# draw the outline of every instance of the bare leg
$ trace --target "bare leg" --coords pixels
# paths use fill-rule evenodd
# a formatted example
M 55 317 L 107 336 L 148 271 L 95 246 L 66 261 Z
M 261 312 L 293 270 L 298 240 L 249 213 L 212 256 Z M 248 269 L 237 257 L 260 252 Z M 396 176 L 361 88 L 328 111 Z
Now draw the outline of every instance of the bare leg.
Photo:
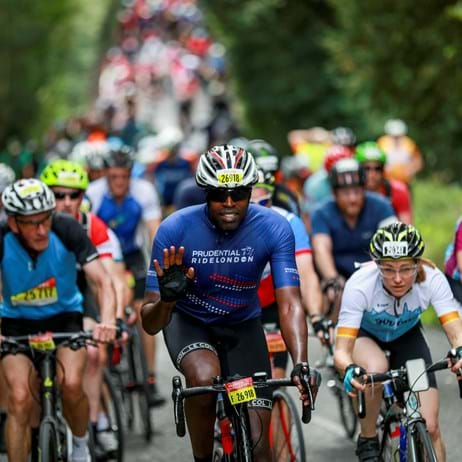
M 38 381 L 31 361 L 25 355 L 20 354 L 16 355 L 9 355 L 2 359 L 8 391 L 8 416 L 6 424 L 6 439 L 8 458 L 9 462 L 27 462 L 31 443 L 31 422 L 34 406 L 32 395 L 38 391 Z M 30 380 L 31 374 L 36 380 Z
M 213 449 L 213 440 L 214 424 L 216 416 L 215 409 L 216 398 L 212 395 L 205 395 L 187 399 L 185 403 L 185 409 L 188 428 L 193 452 L 196 457 L 206 457 L 211 456 Z M 187 387 L 202 386 L 212 384 L 212 378 L 220 374 L 220 366 L 218 357 L 212 352 L 208 350 L 196 350 L 186 355 L 181 362 L 181 368 L 186 380 Z
M 73 434 L 78 437 L 82 437 L 86 435 L 89 419 L 89 408 L 88 399 L 83 390 L 83 379 L 86 362 L 86 351 L 82 349 L 74 351 L 68 348 L 62 348 L 58 350 L 58 359 L 63 366 L 64 371 L 58 367 L 58 382 L 61 388 L 64 415 Z
M 258 408 L 249 408 L 249 416 L 251 427 L 252 439 L 254 447 L 253 453 L 255 462 L 271 462 L 272 458 L 269 441 L 269 427 L 271 419 L 271 413 L 269 410 Z
M 438 390 L 434 388 L 430 388 L 429 390 L 419 393 L 421 407 L 420 408 L 422 414 L 426 421 L 427 428 L 432 439 L 432 441 L 436 454 L 438 462 L 446 462 L 446 453 L 444 444 L 440 430 L 438 414 L 439 414 L 439 399 Z
M 369 373 L 378 373 L 385 372 L 388 368 L 388 362 L 383 351 L 380 348 L 371 338 L 361 337 L 356 340 L 354 347 L 353 356 L 354 362 L 365 369 Z M 367 387 L 365 394 L 367 413 L 365 419 L 360 419 L 361 435 L 367 438 L 376 436 L 376 424 L 380 409 L 382 398 L 382 385 L 371 387 Z

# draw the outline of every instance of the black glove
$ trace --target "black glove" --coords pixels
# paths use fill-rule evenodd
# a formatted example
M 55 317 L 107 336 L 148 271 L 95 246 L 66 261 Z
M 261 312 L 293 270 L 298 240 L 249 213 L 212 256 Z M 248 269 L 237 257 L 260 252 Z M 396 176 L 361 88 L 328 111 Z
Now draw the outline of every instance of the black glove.
M 296 364 L 291 373 L 291 377 L 292 381 L 297 376 L 303 384 L 303 377 L 309 377 L 310 373 L 310 369 L 308 363 L 304 362 L 306 363 L 300 363 Z
M 329 333 L 329 329 L 333 326 L 333 322 L 321 316 L 318 317 L 320 318 L 316 321 L 312 321 L 312 325 L 314 330 L 316 334 L 321 331 L 321 332 L 325 332 Z
M 171 302 L 176 301 L 183 296 L 190 284 L 190 279 L 186 275 L 182 266 L 175 265 L 163 271 L 164 275 L 158 278 L 161 300 L 167 302 Z
M 459 346 L 459 347 L 451 349 L 448 353 L 448 358 L 455 360 L 455 362 L 461 359 L 462 359 L 462 346 Z

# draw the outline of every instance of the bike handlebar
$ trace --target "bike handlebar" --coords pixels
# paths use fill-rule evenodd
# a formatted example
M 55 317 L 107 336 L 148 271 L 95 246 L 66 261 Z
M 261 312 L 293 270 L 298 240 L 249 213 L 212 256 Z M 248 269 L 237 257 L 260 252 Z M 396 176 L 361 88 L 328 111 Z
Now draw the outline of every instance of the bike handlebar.
M 218 383 L 211 385 L 187 388 L 183 388 L 180 376 L 174 376 L 172 380 L 172 399 L 174 403 L 174 415 L 177 435 L 183 437 L 186 432 L 184 410 L 184 399 L 207 394 L 212 393 L 216 394 L 221 393 L 226 393 L 225 385 L 222 383 Z M 261 377 L 254 378 L 253 385 L 257 388 L 264 388 L 268 387 L 275 388 L 285 386 L 296 386 L 290 378 L 268 379 Z M 302 384 L 307 391 L 310 400 L 310 404 L 306 406 L 302 403 L 302 422 L 309 423 L 311 419 L 311 411 L 315 409 L 313 393 L 309 382 L 309 378 L 302 378 Z M 311 368 L 315 372 L 319 378 L 321 376 L 316 369 Z
M 409 386 L 407 378 L 407 371 L 405 366 L 398 369 L 390 370 L 384 373 L 368 373 L 366 378 L 363 382 L 363 384 L 370 384 L 389 381 L 399 380 L 406 385 L 407 390 L 409 390 Z M 429 373 L 447 369 L 451 367 L 450 363 L 450 359 L 446 357 L 432 364 L 426 365 L 426 372 Z M 363 419 L 366 415 L 366 407 L 364 391 L 358 390 L 358 416 Z M 459 395 L 462 400 L 462 381 L 458 380 L 459 391 Z

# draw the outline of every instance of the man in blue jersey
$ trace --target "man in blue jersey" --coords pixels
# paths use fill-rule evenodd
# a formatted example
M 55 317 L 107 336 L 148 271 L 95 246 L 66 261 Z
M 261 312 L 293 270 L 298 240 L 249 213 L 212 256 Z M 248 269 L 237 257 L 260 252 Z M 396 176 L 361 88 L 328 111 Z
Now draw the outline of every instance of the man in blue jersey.
M 32 335 L 41 332 L 73 332 L 82 330 L 82 296 L 77 287 L 77 263 L 81 266 L 86 275 L 96 285 L 101 311 L 101 322 L 95 326 L 93 331 L 95 340 L 106 342 L 115 339 L 115 299 L 110 278 L 98 258 L 97 251 L 78 222 L 66 215 L 54 214 L 55 198 L 48 186 L 35 179 L 22 179 L 7 187 L 2 194 L 2 202 L 8 216 L 7 223 L 0 226 L 0 264 L 3 302 L 1 310 L 3 336 Z M 31 381 L 32 359 L 29 355 L 2 353 L 2 362 L 8 389 L 8 417 L 6 427 L 6 440 L 9 460 L 15 462 L 27 462 L 31 445 L 31 427 L 37 426 L 38 422 L 34 421 L 35 411 L 36 381 Z M 69 348 L 61 348 L 56 355 L 61 366 L 58 370 L 64 414 L 73 434 L 72 462 L 83 462 L 88 460 L 87 431 L 89 416 L 88 401 L 82 386 L 86 357 L 85 349 L 73 351 Z
M 377 229 L 396 220 L 394 212 L 388 200 L 378 194 L 365 192 L 365 175 L 363 167 L 354 159 L 342 159 L 335 163 L 330 172 L 329 177 L 334 197 L 323 202 L 314 210 L 311 218 L 312 232 L 312 241 L 316 267 L 322 279 L 322 286 L 330 303 L 339 301 L 339 292 L 333 288 L 342 289 L 345 281 L 355 270 L 355 263 L 369 261 L 368 248 L 370 239 Z
M 267 261 L 271 264 L 282 331 L 295 367 L 291 375 L 304 393 L 298 378 L 309 371 L 307 360 L 307 329 L 299 291 L 299 278 L 294 257 L 294 237 L 289 224 L 284 217 L 265 208 L 249 203 L 252 186 L 258 179 L 254 159 L 244 149 L 229 145 L 214 147 L 201 156 L 196 174 L 197 183 L 206 190 L 206 204 L 186 208 L 172 214 L 160 226 L 153 245 L 152 260 L 148 274 L 142 316 L 143 326 L 148 333 L 154 334 L 163 329 L 166 344 L 175 366 L 185 375 L 188 386 L 211 384 L 215 375 L 229 376 L 236 374 L 247 377 L 258 371 L 270 372 L 270 364 L 260 317 L 261 311 L 256 289 Z M 215 416 L 215 397 L 207 396 L 187 401 L 186 413 L 195 462 L 212 461 L 213 431 Z M 250 415 L 254 441 L 254 456 L 256 461 L 266 461 L 271 459 L 268 439 L 272 400 L 270 392 L 264 391 L 252 402 Z M 307 396 L 303 393 L 303 398 L 308 406 Z

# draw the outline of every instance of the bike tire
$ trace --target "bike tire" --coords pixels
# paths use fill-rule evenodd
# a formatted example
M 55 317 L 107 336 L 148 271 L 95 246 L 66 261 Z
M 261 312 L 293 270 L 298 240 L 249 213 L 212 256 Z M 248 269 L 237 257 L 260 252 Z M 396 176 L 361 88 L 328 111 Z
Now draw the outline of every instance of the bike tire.
M 60 462 L 58 455 L 58 443 L 56 431 L 54 426 L 52 422 L 48 421 L 43 421 L 40 426 L 39 437 L 39 446 L 38 450 L 40 462 Z
M 149 390 L 147 381 L 148 375 L 148 371 L 146 359 L 139 332 L 136 328 L 133 333 L 129 348 L 129 353 L 131 356 L 131 361 L 128 362 L 133 365 L 133 376 L 137 385 L 136 390 L 132 395 L 132 409 L 134 412 L 136 407 L 139 413 L 139 414 L 142 433 L 146 442 L 152 441 L 153 429 L 151 418 L 151 411 L 149 403 Z
M 121 403 L 122 402 L 120 394 L 108 370 L 104 370 L 103 381 L 104 392 L 102 393 L 101 402 L 101 406 L 108 417 L 110 430 L 114 433 L 118 443 L 117 449 L 114 454 L 110 455 L 118 462 L 123 462 L 124 452 L 124 436 Z
M 252 448 L 250 423 L 247 408 L 242 406 L 237 414 L 234 414 L 233 418 L 231 419 L 234 432 L 235 443 L 234 448 L 235 448 L 236 462 L 252 462 L 254 461 Z
M 408 431 L 408 443 L 407 452 L 408 462 L 437 462 L 435 452 L 429 434 L 425 425 L 422 421 L 415 422 L 413 431 Z
M 273 408 L 271 420 L 270 435 L 270 443 L 272 455 L 272 460 L 276 462 L 306 462 L 306 452 L 301 421 L 300 416 L 293 398 L 284 390 L 279 389 L 274 391 L 273 396 Z
M 346 393 L 343 388 L 337 387 L 336 390 L 336 395 L 339 412 L 341 421 L 345 431 L 347 438 L 352 439 L 355 435 L 357 430 L 358 422 L 358 418 L 355 412 L 352 399 Z

